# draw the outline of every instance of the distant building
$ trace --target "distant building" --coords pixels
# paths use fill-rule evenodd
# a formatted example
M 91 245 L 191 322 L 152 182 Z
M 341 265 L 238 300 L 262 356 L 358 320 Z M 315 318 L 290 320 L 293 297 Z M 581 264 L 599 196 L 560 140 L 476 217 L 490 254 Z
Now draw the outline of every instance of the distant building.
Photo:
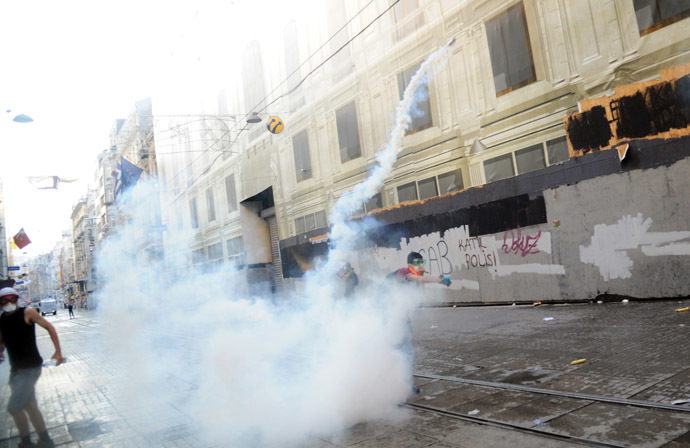
M 59 287 L 62 292 L 63 299 L 68 299 L 77 293 L 78 285 L 79 284 L 75 283 L 73 271 L 73 258 L 72 229 L 62 231 L 62 238 L 59 244 L 58 275 Z
M 95 240 L 93 220 L 89 215 L 88 198 L 84 197 L 75 205 L 71 216 L 72 224 L 72 251 L 73 255 L 72 264 L 72 282 L 74 286 L 72 292 L 73 295 L 82 295 L 87 296 L 93 289 L 93 279 L 92 275 L 93 257 L 93 252 Z
M 11 243 L 7 238 L 5 217 L 4 200 L 4 191 L 2 179 L 0 177 L 0 278 L 4 279 L 8 277 L 8 265 L 9 259 L 8 254 L 11 254 Z

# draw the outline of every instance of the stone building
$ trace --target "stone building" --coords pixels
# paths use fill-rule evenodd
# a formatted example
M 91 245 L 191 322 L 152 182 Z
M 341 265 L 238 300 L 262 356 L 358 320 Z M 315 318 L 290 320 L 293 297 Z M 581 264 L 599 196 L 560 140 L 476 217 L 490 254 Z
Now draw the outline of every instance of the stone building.
M 180 130 L 177 145 L 186 154 L 161 160 L 159 172 L 163 191 L 166 252 L 171 247 L 169 257 L 185 258 L 195 266 L 226 261 L 246 266 L 249 278 L 267 282 L 277 291 L 299 289 L 300 277 L 315 254 L 327 251 L 323 236 L 329 231 L 329 211 L 340 197 L 368 175 L 391 133 L 397 104 L 419 65 L 432 53 L 454 39 L 445 65 L 418 92 L 420 100 L 393 171 L 379 191 L 359 210 L 381 218 L 382 210 L 403 204 L 403 216 L 385 218 L 388 224 L 401 224 L 386 245 L 399 245 L 390 256 L 378 254 L 374 264 L 355 259 L 356 267 L 385 271 L 399 265 L 411 238 L 423 234 L 412 232 L 414 217 L 434 217 L 441 212 L 433 198 L 451 194 L 465 202 L 451 207 L 483 207 L 496 215 L 446 216 L 455 229 L 468 225 L 459 241 L 481 250 L 478 232 L 487 235 L 546 223 L 546 205 L 521 190 L 515 182 L 563 169 L 570 157 L 564 119 L 578 112 L 581 100 L 613 93 L 616 86 L 655 79 L 663 69 L 690 62 L 690 36 L 686 31 L 690 7 L 679 1 L 670 6 L 658 0 L 580 1 L 545 0 L 499 1 L 404 0 L 394 4 L 379 0 L 362 9 L 360 3 L 332 0 L 314 7 L 324 20 L 306 23 L 301 16 L 286 17 L 280 47 L 268 36 L 250 36 L 245 47 L 238 82 L 214 99 L 204 99 L 203 119 L 167 127 Z M 479 279 L 468 280 L 471 294 L 483 301 L 507 296 L 525 285 L 538 284 L 547 276 L 561 275 L 561 268 L 533 268 L 511 271 L 516 277 L 482 293 Z M 556 278 L 542 288 L 549 297 L 582 295 Z M 274 136 L 264 126 L 270 115 L 280 115 L 286 130 Z M 460 190 L 498 182 L 508 190 L 487 189 L 485 194 Z M 171 248 L 190 236 L 191 248 Z M 244 124 L 255 112 L 263 123 Z M 428 221 L 416 225 L 433 229 Z M 539 186 L 558 188 L 558 182 Z

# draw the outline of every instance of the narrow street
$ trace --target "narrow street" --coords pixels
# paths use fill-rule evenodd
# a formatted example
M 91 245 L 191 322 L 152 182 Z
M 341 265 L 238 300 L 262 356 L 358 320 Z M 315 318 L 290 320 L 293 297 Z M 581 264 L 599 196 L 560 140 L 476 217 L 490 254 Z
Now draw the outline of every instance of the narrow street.
M 402 405 L 410 414 L 402 422 L 365 422 L 329 438 L 309 438 L 301 447 L 546 447 L 586 446 L 690 448 L 690 404 L 672 405 L 675 400 L 690 399 L 690 355 L 685 349 L 690 313 L 674 312 L 690 301 L 671 301 L 538 306 L 455 308 L 429 308 L 417 310 L 413 317 L 417 365 L 415 381 L 422 391 Z M 114 391 L 127 389 L 127 380 L 101 343 L 98 313 L 78 309 L 76 320 L 69 320 L 64 309 L 57 316 L 48 318 L 57 328 L 68 362 L 62 366 L 45 369 L 36 389 L 52 438 L 62 447 L 207 447 L 193 426 L 194 417 L 182 413 L 176 403 L 166 399 L 171 388 L 193 391 L 195 386 L 178 382 L 171 371 L 170 382 L 151 392 L 145 409 L 128 407 Z M 17 433 L 5 409 L 8 398 L 8 364 L 0 365 L 0 447 L 15 447 L 18 442 Z M 44 359 L 52 353 L 48 335 L 39 328 L 37 336 Z M 576 359 L 587 359 L 581 364 L 570 365 Z

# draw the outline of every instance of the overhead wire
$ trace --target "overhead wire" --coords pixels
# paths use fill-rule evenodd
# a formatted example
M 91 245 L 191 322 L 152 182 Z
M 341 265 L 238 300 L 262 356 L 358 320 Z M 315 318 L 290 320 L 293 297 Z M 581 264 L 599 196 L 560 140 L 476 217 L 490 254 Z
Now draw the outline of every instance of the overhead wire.
M 395 0 L 386 9 L 375 17 L 365 26 L 359 31 L 351 37 L 341 46 L 305 75 L 301 79 L 294 87 L 287 92 L 280 95 L 257 111 L 262 112 L 277 101 L 292 93 L 298 88 L 312 75 L 352 42 L 386 14 L 401 1 Z M 303 66 L 317 54 L 332 40 L 341 32 L 350 25 L 350 23 L 376 0 L 371 0 L 361 8 L 341 27 L 334 33 L 316 50 L 309 56 L 292 72 L 250 110 L 254 111 L 291 78 L 294 74 L 298 73 Z M 199 175 L 195 177 L 191 183 L 168 204 L 165 207 L 161 212 L 169 207 L 194 186 L 194 184 L 200 177 L 209 172 L 213 165 L 224 153 L 220 152 Z M 219 142 L 223 138 L 232 131 L 237 131 L 237 136 L 229 141 L 229 147 L 237 142 L 243 131 L 249 129 L 245 127 L 238 129 L 240 122 L 235 120 L 235 127 L 226 131 L 220 138 L 216 140 L 212 146 Z M 171 180 L 173 180 L 179 176 L 200 159 L 204 156 L 201 154 L 176 173 Z M 243 121 L 254 112 L 248 112 L 243 115 Z M 210 147 L 201 152 L 205 153 L 213 148 Z M 202 121 L 207 117 L 203 117 L 196 121 Z M 189 116 L 195 116 L 193 113 Z
M 372 25 L 392 9 L 401 0 L 396 0 L 391 3 L 391 5 L 382 12 L 351 38 L 327 58 L 304 76 L 297 85 L 287 92 L 280 95 L 261 109 L 258 111 L 260 112 L 266 109 L 275 102 L 284 97 L 291 94 L 303 84 L 309 76 L 310 76 L 341 51 L 357 37 L 365 31 Z M 361 9 L 327 41 L 316 51 L 318 51 L 329 42 L 358 15 L 371 4 L 375 0 L 372 0 Z M 295 73 L 305 64 L 303 63 L 265 97 L 256 107 L 264 101 L 290 78 Z
M 299 66 L 260 101 L 252 110 L 254 110 L 272 94 L 284 84 L 310 60 L 317 54 L 333 39 L 346 28 L 350 25 L 350 23 L 376 0 L 371 0 L 361 8 L 342 26 L 335 32 L 316 50 L 302 62 Z M 334 57 L 344 48 L 348 45 L 365 30 L 370 27 L 373 23 L 377 21 L 394 6 L 401 0 L 395 0 L 387 9 L 376 17 L 361 31 L 351 38 L 333 53 L 331 54 L 314 69 L 302 78 L 296 87 L 291 90 L 288 94 L 294 91 L 297 86 L 301 86 L 306 80 L 310 76 L 318 69 Z M 202 156 L 200 156 L 174 175 L 178 176 L 197 160 Z M 243 129 L 239 130 L 235 139 L 231 144 L 238 140 Z M 286 95 L 284 94 L 273 100 L 271 104 Z M 243 119 L 245 119 L 251 115 L 251 113 L 245 113 Z M 261 109 L 262 112 L 267 109 L 268 105 Z

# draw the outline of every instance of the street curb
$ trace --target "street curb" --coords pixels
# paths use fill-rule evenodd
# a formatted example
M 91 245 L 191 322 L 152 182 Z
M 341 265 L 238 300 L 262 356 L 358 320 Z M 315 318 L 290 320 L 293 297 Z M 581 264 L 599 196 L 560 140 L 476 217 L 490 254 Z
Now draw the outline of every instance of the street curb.
M 582 304 L 595 304 L 600 301 L 603 303 L 619 303 L 624 300 L 631 302 L 665 302 L 690 300 L 690 296 L 667 297 L 651 298 L 640 298 L 629 296 L 610 294 L 602 294 L 593 298 L 572 300 L 558 299 L 534 301 L 522 301 L 508 302 L 504 301 L 496 302 L 479 302 L 475 301 L 469 302 L 447 302 L 425 303 L 418 308 L 478 307 L 508 306 L 519 305 L 535 305 L 536 302 L 540 305 Z

